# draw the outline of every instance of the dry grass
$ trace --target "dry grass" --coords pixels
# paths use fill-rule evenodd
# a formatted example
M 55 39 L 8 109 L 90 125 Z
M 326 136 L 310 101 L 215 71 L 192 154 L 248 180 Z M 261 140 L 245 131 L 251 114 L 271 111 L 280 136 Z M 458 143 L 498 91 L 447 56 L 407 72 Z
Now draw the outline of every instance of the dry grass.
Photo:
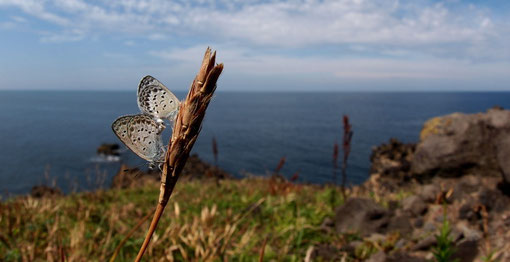
M 301 185 L 298 190 L 287 186 L 285 194 L 272 195 L 268 192 L 267 179 L 250 178 L 242 180 L 222 180 L 219 185 L 213 180 L 182 181 L 176 189 L 167 213 L 161 219 L 158 232 L 153 236 L 153 245 L 148 247 L 145 261 L 257 261 L 265 239 L 264 260 L 295 261 L 303 259 L 309 246 L 319 243 L 333 243 L 339 239 L 335 234 L 324 233 L 319 227 L 324 217 L 333 215 L 328 203 L 328 189 L 317 186 Z M 0 261 L 62 261 L 62 256 L 67 261 L 107 261 L 117 246 L 142 217 L 152 209 L 152 203 L 158 194 L 157 185 L 137 189 L 100 191 L 93 193 L 82 193 L 64 197 L 41 199 L 22 197 L 0 203 Z M 120 251 L 116 261 L 133 261 L 144 235 L 141 229 L 134 232 Z M 149 226 L 146 221 L 141 228 Z

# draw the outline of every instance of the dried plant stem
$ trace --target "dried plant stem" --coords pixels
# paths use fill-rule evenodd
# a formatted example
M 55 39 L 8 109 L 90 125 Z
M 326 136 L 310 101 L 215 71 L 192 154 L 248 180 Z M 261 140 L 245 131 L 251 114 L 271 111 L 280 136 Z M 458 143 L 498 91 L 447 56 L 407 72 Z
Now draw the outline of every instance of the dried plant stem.
M 347 163 L 348 159 L 351 149 L 351 142 L 353 134 L 352 127 L 350 123 L 349 122 L 349 117 L 345 114 L 343 117 L 343 127 L 344 131 L 343 136 L 343 152 L 342 173 L 342 180 L 341 185 L 342 195 L 345 202 L 346 196 L 346 190 L 345 190 L 347 178 Z
M 150 212 L 139 221 L 127 234 L 123 240 L 119 243 L 111 257 L 109 261 L 112 262 L 114 262 L 118 254 L 123 246 L 127 241 L 143 224 L 143 223 L 149 219 L 151 214 L 155 212 L 156 209 L 153 208 Z
M 191 86 L 186 99 L 181 103 L 178 115 L 174 123 L 173 131 L 168 148 L 162 170 L 160 193 L 158 204 L 152 221 L 144 241 L 135 261 L 140 261 L 147 247 L 176 184 L 180 174 L 189 156 L 191 150 L 200 133 L 202 121 L 204 117 L 207 108 L 216 88 L 216 83 L 223 69 L 223 64 L 215 65 L 215 59 L 216 53 L 211 53 L 211 49 L 207 47 L 201 67 Z
M 262 246 L 259 253 L 259 260 L 257 261 L 262 262 L 263 262 L 264 258 L 265 249 L 267 244 L 268 239 L 267 235 L 264 239 Z

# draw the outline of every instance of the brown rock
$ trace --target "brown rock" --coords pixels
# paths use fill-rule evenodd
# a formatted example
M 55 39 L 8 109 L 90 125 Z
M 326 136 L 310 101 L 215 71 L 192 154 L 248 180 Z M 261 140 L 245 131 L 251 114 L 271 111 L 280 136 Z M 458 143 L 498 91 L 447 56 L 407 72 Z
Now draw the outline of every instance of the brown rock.
M 32 187 L 30 195 L 35 198 L 51 197 L 63 195 L 60 189 L 43 185 L 38 185 L 40 186 L 36 186 Z
M 335 228 L 337 233 L 350 232 L 358 232 L 364 235 L 368 235 L 372 233 L 380 233 L 386 230 L 389 223 L 391 214 L 381 206 L 369 199 L 359 198 L 349 198 L 344 205 L 340 206 L 336 211 L 335 222 Z
M 405 144 L 393 138 L 387 144 L 383 144 L 372 149 L 371 160 L 372 164 L 370 174 L 379 174 L 383 177 L 396 179 L 396 181 L 407 180 L 409 175 L 410 165 L 412 159 L 415 146 L 414 144 Z
M 366 262 L 386 262 L 387 260 L 387 256 L 383 251 L 379 251 L 371 256 Z
M 119 151 L 118 153 L 119 148 L 120 148 L 118 144 L 112 144 L 102 143 L 97 149 L 97 154 L 108 155 L 119 156 Z
M 422 187 L 421 187 L 419 195 L 420 195 L 422 199 L 426 202 L 431 203 L 435 202 L 438 196 L 441 192 L 441 188 L 438 185 L 434 184 L 429 184 Z
M 387 230 L 387 232 L 398 232 L 402 236 L 406 236 L 411 234 L 413 230 L 413 228 L 410 221 L 411 219 L 408 215 L 404 214 L 403 215 L 399 215 L 392 217 L 389 223 Z
M 135 168 L 131 168 L 124 164 L 122 164 L 117 174 L 114 176 L 111 188 L 127 188 L 147 185 L 149 183 L 159 182 L 160 176 L 160 171 L 157 169 L 148 172 Z M 232 177 L 228 173 L 218 168 L 204 162 L 195 154 L 189 157 L 183 170 L 181 173 L 181 177 L 186 177 L 191 179 L 202 178 L 212 178 L 223 179 Z
M 424 258 L 414 256 L 404 253 L 400 252 L 396 252 L 398 253 L 393 254 L 389 257 L 387 259 L 385 262 L 426 262 L 429 261 Z
M 412 195 L 414 196 L 410 196 L 403 200 L 402 205 L 403 210 L 410 213 L 410 214 L 414 216 L 418 216 L 423 214 L 427 211 L 427 206 L 423 200 L 420 196 Z
M 508 185 L 509 183 L 510 185 L 510 134 L 505 134 L 500 136 L 500 139 L 498 144 L 496 144 L 497 156 L 497 160 L 503 174 L 504 179 Z
M 478 254 L 478 241 L 474 240 L 461 240 L 456 246 L 456 251 L 452 257 L 452 261 L 456 259 L 460 262 L 470 262 L 475 261 L 475 259 Z
M 436 238 L 433 236 L 431 235 L 419 241 L 412 249 L 413 251 L 422 250 L 427 250 L 429 249 L 437 243 Z

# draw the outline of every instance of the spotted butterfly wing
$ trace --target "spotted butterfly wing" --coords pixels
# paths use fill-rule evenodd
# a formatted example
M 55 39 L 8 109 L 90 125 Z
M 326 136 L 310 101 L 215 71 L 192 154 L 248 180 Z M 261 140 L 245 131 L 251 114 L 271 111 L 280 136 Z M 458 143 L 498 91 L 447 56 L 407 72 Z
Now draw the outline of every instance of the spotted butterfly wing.
M 137 100 L 140 110 L 144 113 L 152 116 L 158 120 L 161 119 L 168 119 L 172 122 L 179 108 L 179 101 L 177 97 L 166 87 L 159 81 L 152 76 L 148 75 L 143 78 L 142 79 L 138 87 L 138 93 Z
M 112 128 L 117 137 L 131 150 L 140 157 L 152 163 L 157 162 L 162 162 L 164 158 L 164 153 L 165 153 L 161 137 L 161 133 L 165 127 L 162 124 L 158 123 L 148 115 L 142 114 L 130 115 L 120 117 L 113 122 Z

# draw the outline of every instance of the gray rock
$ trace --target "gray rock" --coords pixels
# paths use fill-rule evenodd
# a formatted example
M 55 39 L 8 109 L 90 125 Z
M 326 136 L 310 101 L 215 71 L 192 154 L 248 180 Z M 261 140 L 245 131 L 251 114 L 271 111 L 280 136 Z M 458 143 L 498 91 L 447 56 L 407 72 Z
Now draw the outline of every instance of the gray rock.
M 426 222 L 423 228 L 424 231 L 427 232 L 435 232 L 437 228 L 435 224 L 431 222 Z
M 472 175 L 468 175 L 463 177 L 455 184 L 453 192 L 452 199 L 460 201 L 468 197 L 468 195 L 477 191 L 480 189 L 481 180 L 479 177 Z
M 420 196 L 413 195 L 403 200 L 402 205 L 403 210 L 406 211 L 415 216 L 417 216 L 421 215 L 425 213 L 427 209 L 427 205 L 426 204 Z
M 463 222 L 459 223 L 458 223 L 456 227 L 462 234 L 464 240 L 477 241 L 483 238 L 483 233 L 480 231 L 475 229 L 471 229 L 466 223 L 461 223 Z
M 341 251 L 345 252 L 349 254 L 354 255 L 355 254 L 355 250 L 362 245 L 363 245 L 363 242 L 358 240 L 355 240 L 348 243 L 349 244 L 344 245 L 341 247 Z
M 464 236 L 462 230 L 457 228 L 458 227 L 454 227 L 451 231 L 449 235 L 450 240 L 454 242 L 458 241 L 460 239 Z
M 320 229 L 328 232 L 331 231 L 334 226 L 334 222 L 330 217 L 326 217 L 323 221 L 321 225 L 320 224 Z
M 37 185 L 39 186 L 34 186 L 32 187 L 30 195 L 34 198 L 40 198 L 49 197 L 62 196 L 63 194 L 61 190 L 59 188 L 46 186 L 44 185 Z
M 508 179 L 510 175 L 510 146 L 510 111 L 504 110 L 492 109 L 484 114 L 473 114 L 469 115 L 457 113 L 441 117 L 434 118 L 426 122 L 420 135 L 420 141 L 416 147 L 411 164 L 411 173 L 418 175 L 434 174 L 445 175 L 462 175 L 469 171 L 479 171 L 486 175 L 502 175 Z
M 414 227 L 419 228 L 423 227 L 424 223 L 424 221 L 422 217 L 418 217 L 414 222 Z
M 398 215 L 391 218 L 386 231 L 389 232 L 398 232 L 402 236 L 406 236 L 412 233 L 413 228 L 410 221 L 411 219 L 408 215 L 404 214 L 405 215 Z
M 435 202 L 437 197 L 441 192 L 441 190 L 439 186 L 435 184 L 429 184 L 422 187 L 419 194 L 423 200 L 430 203 Z
M 119 156 L 119 150 L 120 148 L 118 144 L 111 144 L 103 143 L 98 147 L 96 152 L 100 155 L 102 154 L 103 155 Z
M 510 134 L 505 134 L 500 136 L 500 139 L 498 144 L 496 144 L 497 156 L 497 160 L 500 167 L 502 171 L 505 181 L 510 184 Z
M 333 246 L 329 245 L 319 245 L 314 247 L 311 257 L 313 261 L 317 260 L 328 261 L 337 261 L 340 257 L 340 250 Z
M 399 252 L 396 253 L 391 255 L 384 261 L 387 262 L 426 262 L 428 261 L 424 258 L 413 256 L 405 253 Z
M 386 240 L 386 236 L 378 233 L 374 233 L 372 234 L 366 238 L 364 239 L 367 241 L 372 242 L 376 242 L 381 243 L 385 241 Z
M 387 256 L 383 251 L 379 251 L 371 256 L 366 262 L 386 262 L 387 260 Z
M 456 251 L 452 258 L 453 260 L 458 259 L 459 262 L 470 262 L 475 261 L 475 259 L 478 254 L 478 241 L 474 240 L 461 240 L 456 246 Z
M 510 198 L 503 194 L 501 191 L 497 190 L 489 189 L 486 188 L 481 190 L 481 192 L 479 196 L 479 202 L 486 207 L 489 212 L 494 211 L 499 213 L 510 209 Z
M 345 204 L 337 208 L 335 218 L 335 228 L 337 233 L 352 232 L 358 232 L 364 235 L 368 235 L 372 233 L 381 233 L 385 231 L 390 221 L 391 213 L 370 199 L 358 198 L 349 198 Z
M 394 248 L 396 250 L 404 248 L 406 246 L 407 242 L 405 239 L 401 239 L 399 240 L 395 243 Z
M 429 249 L 437 243 L 436 238 L 432 235 L 429 236 L 425 238 L 420 241 L 414 246 L 412 248 L 413 251 L 423 250 L 427 250 Z
M 472 221 L 476 221 L 478 219 L 476 215 L 475 209 L 472 203 L 465 203 L 460 207 L 459 212 L 458 218 L 460 219 Z

